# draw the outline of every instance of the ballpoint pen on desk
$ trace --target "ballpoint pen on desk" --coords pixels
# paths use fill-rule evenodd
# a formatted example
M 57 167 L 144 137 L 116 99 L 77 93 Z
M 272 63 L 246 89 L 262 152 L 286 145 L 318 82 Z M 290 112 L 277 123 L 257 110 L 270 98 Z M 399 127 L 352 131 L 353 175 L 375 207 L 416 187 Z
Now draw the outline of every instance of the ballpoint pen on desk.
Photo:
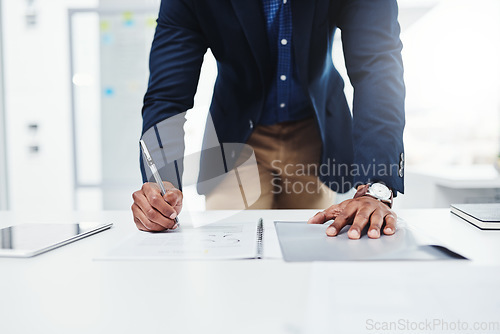
M 141 138 L 140 143 L 141 149 L 144 157 L 152 173 L 157 184 L 160 188 L 161 194 L 163 197 L 166 193 L 166 190 L 163 184 L 163 182 L 158 172 L 158 170 L 148 149 L 144 141 Z M 177 224 L 178 224 L 178 218 L 177 215 L 174 219 Z

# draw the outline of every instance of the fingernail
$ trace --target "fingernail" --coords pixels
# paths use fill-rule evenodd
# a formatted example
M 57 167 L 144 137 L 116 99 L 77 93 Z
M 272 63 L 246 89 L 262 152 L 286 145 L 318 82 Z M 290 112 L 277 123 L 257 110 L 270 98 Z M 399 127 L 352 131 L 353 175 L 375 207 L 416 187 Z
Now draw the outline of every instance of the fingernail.
M 385 232 L 388 233 L 393 233 L 393 229 L 389 227 L 387 228 L 385 228 Z
M 175 219 L 175 218 L 177 215 L 177 213 L 175 212 L 170 215 L 170 219 Z
M 172 229 L 176 229 L 178 226 L 178 224 L 175 224 L 172 228 Z
M 373 229 L 369 231 L 370 236 L 369 234 L 369 236 L 373 238 L 378 238 L 380 236 L 378 231 L 375 229 Z
M 353 238 L 359 238 L 359 232 L 356 230 L 350 230 L 349 232 L 349 236 Z
M 308 222 L 307 220 L 307 224 L 310 224 L 312 220 L 312 218 L 309 218 Z
M 337 234 L 337 231 L 335 227 L 331 226 L 329 227 L 328 227 L 326 231 L 327 235 L 333 236 Z

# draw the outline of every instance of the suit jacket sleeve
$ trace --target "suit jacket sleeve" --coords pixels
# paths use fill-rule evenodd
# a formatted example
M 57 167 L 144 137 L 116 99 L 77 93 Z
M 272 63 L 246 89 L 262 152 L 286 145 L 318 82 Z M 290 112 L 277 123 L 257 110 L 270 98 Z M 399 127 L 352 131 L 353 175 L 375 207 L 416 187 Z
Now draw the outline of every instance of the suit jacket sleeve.
M 339 17 L 339 26 L 341 30 L 345 61 L 350 80 L 354 88 L 353 118 L 354 166 L 354 183 L 365 183 L 371 181 L 382 181 L 395 191 L 404 192 L 403 171 L 404 164 L 403 141 L 403 131 L 405 123 L 404 107 L 405 89 L 403 78 L 403 67 L 401 55 L 402 45 L 399 37 L 400 29 L 397 19 L 398 9 L 396 0 L 347 0 Z
M 200 29 L 191 3 L 187 0 L 162 0 L 159 12 L 156 29 L 150 55 L 150 75 L 147 92 L 146 92 L 142 111 L 143 123 L 142 134 L 153 126 L 166 119 L 184 112 L 193 107 L 194 97 L 198 83 L 203 58 L 207 48 L 205 39 Z M 179 138 L 169 138 L 169 145 L 175 146 L 179 145 L 184 146 L 183 136 L 176 136 Z M 147 181 L 144 171 L 141 156 L 141 170 L 143 177 L 143 181 Z

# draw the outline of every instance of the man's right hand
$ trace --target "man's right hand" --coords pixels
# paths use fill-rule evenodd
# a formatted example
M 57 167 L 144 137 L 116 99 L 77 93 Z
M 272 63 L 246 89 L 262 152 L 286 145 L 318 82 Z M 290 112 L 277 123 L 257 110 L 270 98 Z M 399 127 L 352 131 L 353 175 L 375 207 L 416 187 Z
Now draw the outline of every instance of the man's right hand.
M 182 206 L 183 195 L 181 191 L 177 189 L 169 182 L 163 182 L 167 193 L 162 197 L 159 186 L 154 183 L 148 182 L 143 184 L 142 188 L 132 194 L 134 202 L 131 208 L 133 213 L 134 221 L 138 229 L 144 231 L 152 231 L 156 232 L 168 229 L 176 229 L 177 225 L 174 219 L 180 213 Z

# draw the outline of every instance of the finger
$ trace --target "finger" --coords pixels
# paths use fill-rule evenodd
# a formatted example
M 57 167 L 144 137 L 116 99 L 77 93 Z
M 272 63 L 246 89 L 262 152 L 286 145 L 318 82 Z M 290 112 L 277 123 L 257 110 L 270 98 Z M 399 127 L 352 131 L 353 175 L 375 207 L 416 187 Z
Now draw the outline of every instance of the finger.
M 142 231 L 151 231 L 146 227 L 145 226 L 140 219 L 141 218 L 139 218 L 134 215 L 134 222 L 137 228 Z
M 349 230 L 348 233 L 348 237 L 351 239 L 359 239 L 361 236 L 361 232 L 369 222 L 371 216 L 374 211 L 374 208 L 370 206 L 364 206 L 356 212 L 355 217 L 354 217 L 352 226 Z
M 176 187 L 171 183 L 167 181 L 163 181 L 163 184 L 166 191 L 174 189 L 176 189 Z
M 183 197 L 183 193 L 172 184 L 169 182 L 164 182 L 164 184 L 166 191 L 164 198 L 176 211 L 177 215 L 179 214 L 182 208 Z
M 161 194 L 159 187 L 155 184 L 149 183 L 145 183 L 142 188 L 142 191 L 151 207 L 164 216 L 172 219 L 176 217 L 177 213 L 173 207 L 165 200 Z M 154 215 L 155 213 L 148 210 L 145 211 L 143 210 L 148 217 L 149 218 L 148 214 Z
M 332 211 L 328 210 L 332 207 L 323 211 L 317 213 L 312 217 L 309 219 L 307 223 L 310 224 L 322 224 L 329 220 L 334 219 L 335 217 Z
M 355 214 L 357 210 L 356 202 L 350 202 L 350 205 L 346 206 L 338 215 L 333 223 L 327 228 L 326 233 L 329 236 L 334 236 L 338 234 L 342 229 L 345 225 L 352 223 Z
M 138 191 L 133 193 L 134 204 L 139 208 L 145 217 L 146 217 L 147 221 L 142 220 L 143 225 L 150 222 L 163 227 L 163 229 L 168 229 L 172 228 L 175 223 L 175 221 L 171 219 L 166 217 L 154 208 L 147 199 L 142 191 Z M 160 200 L 164 201 L 163 200 L 160 195 Z
M 308 224 L 322 224 L 328 221 L 329 220 L 335 219 L 350 202 L 352 200 L 347 200 L 337 204 L 333 205 L 321 212 L 319 212 L 308 220 Z
M 320 211 L 322 212 L 318 212 L 312 217 L 307 221 L 307 224 L 322 224 L 330 219 L 327 218 L 326 212 L 324 211 Z
M 380 237 L 380 231 L 382 227 L 384 219 L 383 213 L 379 210 L 375 210 L 372 214 L 370 218 L 370 226 L 367 234 L 369 238 L 376 239 Z
M 182 208 L 183 196 L 182 192 L 178 189 L 175 188 L 167 190 L 167 191 L 163 197 L 166 202 L 172 207 L 173 207 L 175 211 L 175 215 L 172 215 L 168 218 L 174 219 L 180 212 Z
M 132 210 L 134 218 L 134 222 L 139 230 L 146 231 L 162 231 L 166 228 L 149 220 L 142 210 L 139 207 L 135 202 L 132 206 Z
M 384 217 L 385 221 L 385 227 L 383 231 L 385 235 L 390 235 L 394 234 L 396 230 L 397 218 L 396 214 L 394 212 L 390 212 L 389 214 Z

